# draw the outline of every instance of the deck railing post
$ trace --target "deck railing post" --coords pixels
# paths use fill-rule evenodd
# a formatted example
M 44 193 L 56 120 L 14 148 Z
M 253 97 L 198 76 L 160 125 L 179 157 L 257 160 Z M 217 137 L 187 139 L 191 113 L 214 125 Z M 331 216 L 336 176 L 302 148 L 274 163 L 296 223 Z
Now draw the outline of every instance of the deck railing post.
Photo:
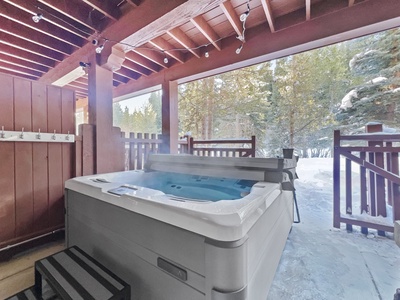
M 340 228 L 340 154 L 339 150 L 340 146 L 340 131 L 335 129 L 334 133 L 333 164 L 333 205 L 334 215 L 333 226 L 336 228 Z

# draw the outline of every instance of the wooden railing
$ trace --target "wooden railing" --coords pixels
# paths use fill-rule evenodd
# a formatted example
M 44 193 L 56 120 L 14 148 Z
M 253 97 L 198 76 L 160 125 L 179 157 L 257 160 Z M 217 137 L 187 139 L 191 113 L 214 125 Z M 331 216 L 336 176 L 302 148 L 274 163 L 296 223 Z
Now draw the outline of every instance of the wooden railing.
M 339 131 L 334 131 L 334 160 L 333 171 L 334 187 L 333 194 L 334 200 L 334 227 L 339 228 L 341 223 L 345 223 L 347 230 L 351 231 L 353 225 L 360 226 L 363 233 L 367 234 L 369 228 L 378 230 L 379 235 L 394 231 L 393 220 L 400 220 L 400 196 L 399 157 L 400 147 L 393 145 L 400 141 L 400 134 L 379 134 L 341 135 Z M 341 188 L 341 158 L 344 158 L 344 172 L 345 178 L 343 191 Z M 357 145 L 342 145 L 343 140 Z M 357 173 L 353 168 L 354 164 L 358 165 Z M 340 210 L 342 204 L 346 205 L 344 211 Z M 354 188 L 359 186 L 358 191 Z M 344 197 L 344 201 L 340 200 Z
M 252 136 L 250 140 L 242 139 L 230 139 L 198 140 L 194 140 L 191 136 L 189 139 L 187 148 L 189 153 L 194 155 L 205 156 L 228 157 L 255 157 L 255 142 L 256 144 L 255 136 Z
M 192 138 L 186 136 L 178 141 L 178 154 L 190 154 L 202 156 L 223 156 L 242 157 L 255 156 L 255 136 L 248 140 L 243 139 L 239 140 L 234 139 L 226 140 L 195 140 Z M 139 170 L 143 169 L 149 153 L 159 153 L 162 142 L 161 135 L 142 133 L 130 133 L 128 138 L 123 138 L 125 145 L 125 170 Z M 216 147 L 224 144 L 225 147 Z

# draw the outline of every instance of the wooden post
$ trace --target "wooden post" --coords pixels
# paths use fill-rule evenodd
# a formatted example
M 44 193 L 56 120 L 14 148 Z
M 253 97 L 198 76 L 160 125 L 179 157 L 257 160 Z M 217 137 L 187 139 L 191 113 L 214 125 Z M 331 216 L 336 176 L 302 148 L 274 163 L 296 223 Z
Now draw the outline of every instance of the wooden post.
M 368 213 L 369 212 L 368 208 L 367 199 L 367 184 L 366 173 L 366 169 L 364 166 L 360 165 L 360 199 L 361 203 L 360 210 L 361 215 L 364 212 Z M 364 162 L 366 158 L 366 153 L 364 152 L 360 152 L 360 157 Z M 361 227 L 361 232 L 364 234 L 368 234 L 368 228 L 366 227 Z
M 177 81 L 169 81 L 167 82 L 163 82 L 162 87 L 162 129 L 163 143 L 161 147 L 161 152 L 164 153 L 178 154 L 178 90 L 178 86 Z
M 346 198 L 346 214 L 348 215 L 352 215 L 352 185 L 351 164 L 351 160 L 346 158 L 345 171 L 345 178 Z M 351 232 L 352 230 L 352 225 L 350 224 L 346 224 L 346 227 L 347 231 Z
M 336 228 L 340 228 L 340 155 L 339 151 L 340 143 L 340 131 L 335 129 L 334 134 L 334 144 L 333 175 L 333 185 L 334 183 L 333 192 L 333 205 L 334 215 L 333 226 Z
M 256 156 L 256 136 L 252 135 L 254 136 L 251 136 L 251 150 L 252 148 L 251 155 L 249 156 L 254 157 Z

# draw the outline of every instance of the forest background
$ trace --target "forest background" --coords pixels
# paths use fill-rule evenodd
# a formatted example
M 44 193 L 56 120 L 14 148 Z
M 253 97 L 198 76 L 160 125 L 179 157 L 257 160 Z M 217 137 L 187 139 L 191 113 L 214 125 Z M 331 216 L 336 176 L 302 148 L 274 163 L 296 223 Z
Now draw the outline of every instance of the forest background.
M 400 130 L 400 28 L 344 42 L 222 74 L 179 85 L 179 129 L 181 137 L 189 132 L 195 139 L 213 139 L 248 138 L 255 134 L 257 143 L 257 156 L 262 157 L 279 155 L 282 148 L 294 148 L 300 157 L 330 157 L 332 153 L 333 130 L 340 129 L 343 134 L 352 134 L 364 132 L 364 126 L 370 122 L 381 122 L 387 130 L 396 131 Z M 147 105 L 132 111 L 118 103 L 114 104 L 114 125 L 121 127 L 123 132 L 161 133 L 161 92 L 150 93 Z

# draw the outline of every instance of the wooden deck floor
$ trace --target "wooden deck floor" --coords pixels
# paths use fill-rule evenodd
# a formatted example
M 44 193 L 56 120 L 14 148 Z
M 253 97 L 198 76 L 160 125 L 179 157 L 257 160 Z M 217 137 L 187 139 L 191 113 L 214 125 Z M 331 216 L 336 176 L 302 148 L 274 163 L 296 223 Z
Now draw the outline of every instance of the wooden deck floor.
M 22 253 L 5 262 L 0 262 L 0 299 L 4 299 L 25 289 L 34 284 L 34 263 L 36 261 L 53 254 L 64 249 L 64 240 L 61 240 L 38 247 Z

